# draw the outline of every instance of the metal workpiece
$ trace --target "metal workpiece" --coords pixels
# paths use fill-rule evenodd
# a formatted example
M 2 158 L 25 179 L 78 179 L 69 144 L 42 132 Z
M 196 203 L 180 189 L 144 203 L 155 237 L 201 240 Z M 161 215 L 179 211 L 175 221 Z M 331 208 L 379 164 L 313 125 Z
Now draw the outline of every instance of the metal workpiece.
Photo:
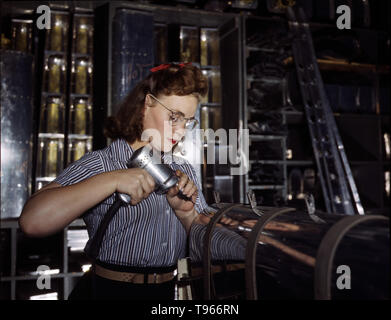
M 333 213 L 329 214 L 315 209 L 305 210 L 289 207 L 257 207 L 263 214 L 259 217 L 250 205 L 235 203 L 220 203 L 211 206 L 218 209 L 214 215 L 202 218 L 200 223 L 193 225 L 190 232 L 190 256 L 193 266 L 202 265 L 202 290 L 195 293 L 196 297 L 208 300 L 221 298 L 228 296 L 228 292 L 224 292 L 229 286 L 220 279 L 232 278 L 242 283 L 238 297 L 251 300 L 277 298 L 324 299 L 387 299 L 389 295 L 388 275 L 389 271 L 389 218 L 375 215 L 369 216 L 365 215 L 347 216 Z M 199 275 L 194 273 L 182 281 L 199 281 Z M 341 268 L 348 270 L 349 274 L 341 274 Z M 350 289 L 345 291 L 343 285 L 348 285 L 350 280 Z M 341 275 L 345 279 L 341 288 Z

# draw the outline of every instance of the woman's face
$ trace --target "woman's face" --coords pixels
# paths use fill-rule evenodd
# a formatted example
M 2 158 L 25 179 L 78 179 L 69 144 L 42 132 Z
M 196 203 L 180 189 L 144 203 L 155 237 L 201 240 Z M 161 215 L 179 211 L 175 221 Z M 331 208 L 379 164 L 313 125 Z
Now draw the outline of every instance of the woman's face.
M 151 143 L 154 148 L 166 152 L 171 151 L 175 144 L 180 141 L 185 134 L 185 127 L 186 121 L 176 124 L 171 123 L 170 120 L 174 111 L 174 116 L 183 115 L 184 118 L 193 118 L 195 115 L 198 103 L 198 99 L 192 95 L 182 96 L 172 95 L 168 96 L 164 95 L 160 95 L 156 97 L 159 101 L 159 102 L 150 95 L 147 95 L 145 101 L 145 109 L 143 126 L 146 136 L 152 137 Z

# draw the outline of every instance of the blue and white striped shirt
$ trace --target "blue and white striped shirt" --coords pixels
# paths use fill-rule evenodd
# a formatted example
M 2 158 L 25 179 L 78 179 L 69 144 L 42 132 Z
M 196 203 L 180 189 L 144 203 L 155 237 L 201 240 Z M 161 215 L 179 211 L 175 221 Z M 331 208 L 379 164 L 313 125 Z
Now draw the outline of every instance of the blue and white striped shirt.
M 153 192 L 145 199 L 136 205 L 122 206 L 112 220 L 107 229 L 103 239 L 98 259 L 104 262 L 120 265 L 139 267 L 161 267 L 177 265 L 177 260 L 186 256 L 186 231 L 170 206 L 165 196 Z M 134 151 L 124 139 L 118 139 L 104 149 L 88 153 L 65 169 L 54 181 L 64 186 L 75 184 L 100 173 L 127 168 L 126 164 Z M 83 216 L 90 239 L 87 244 L 85 250 L 89 249 L 91 240 L 104 216 L 115 200 L 114 194 L 86 212 Z M 208 209 L 202 190 L 194 169 L 186 160 L 176 157 L 168 157 L 172 162 L 167 162 L 167 158 L 162 159 L 174 170 L 178 169 L 185 173 L 198 186 L 198 196 L 196 200 L 195 207 L 198 213 Z

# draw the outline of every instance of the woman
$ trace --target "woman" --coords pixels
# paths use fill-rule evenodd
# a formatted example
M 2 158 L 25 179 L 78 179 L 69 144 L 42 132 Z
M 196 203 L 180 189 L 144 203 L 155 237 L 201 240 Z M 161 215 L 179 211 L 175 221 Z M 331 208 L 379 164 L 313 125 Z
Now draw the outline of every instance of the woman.
M 200 213 L 207 207 L 193 168 L 187 161 L 177 159 L 168 165 L 175 170 L 179 178 L 178 184 L 163 195 L 154 192 L 155 184 L 153 179 L 144 169 L 136 168 L 127 169 L 126 164 L 134 151 L 150 142 L 155 149 L 165 152 L 170 152 L 184 136 L 186 129 L 192 129 L 196 122 L 194 117 L 200 97 L 207 93 L 207 83 L 200 70 L 189 64 L 168 64 L 151 69 L 152 73 L 135 87 L 126 98 L 115 117 L 108 118 L 105 128 L 105 135 L 114 140 L 108 147 L 87 154 L 64 170 L 55 180 L 34 194 L 25 205 L 19 221 L 22 231 L 31 236 L 46 236 L 62 229 L 75 219 L 82 216 L 87 227 L 90 239 L 86 246 L 86 251 L 103 217 L 115 200 L 115 193 L 124 193 L 131 196 L 131 205 L 121 207 L 106 230 L 97 260 L 93 293 L 95 298 L 112 299 L 147 299 L 154 298 L 171 300 L 174 296 L 174 271 L 178 259 L 185 257 L 187 235 L 193 222 L 201 217 Z M 188 199 L 178 197 L 179 189 Z

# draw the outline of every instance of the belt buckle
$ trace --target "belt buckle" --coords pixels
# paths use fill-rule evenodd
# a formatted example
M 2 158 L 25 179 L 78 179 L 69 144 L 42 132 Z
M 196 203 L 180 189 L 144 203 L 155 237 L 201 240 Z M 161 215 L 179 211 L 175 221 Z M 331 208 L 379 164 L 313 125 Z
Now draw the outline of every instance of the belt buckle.
M 154 280 L 154 284 L 156 284 L 157 278 L 157 274 L 155 273 L 153 273 Z

